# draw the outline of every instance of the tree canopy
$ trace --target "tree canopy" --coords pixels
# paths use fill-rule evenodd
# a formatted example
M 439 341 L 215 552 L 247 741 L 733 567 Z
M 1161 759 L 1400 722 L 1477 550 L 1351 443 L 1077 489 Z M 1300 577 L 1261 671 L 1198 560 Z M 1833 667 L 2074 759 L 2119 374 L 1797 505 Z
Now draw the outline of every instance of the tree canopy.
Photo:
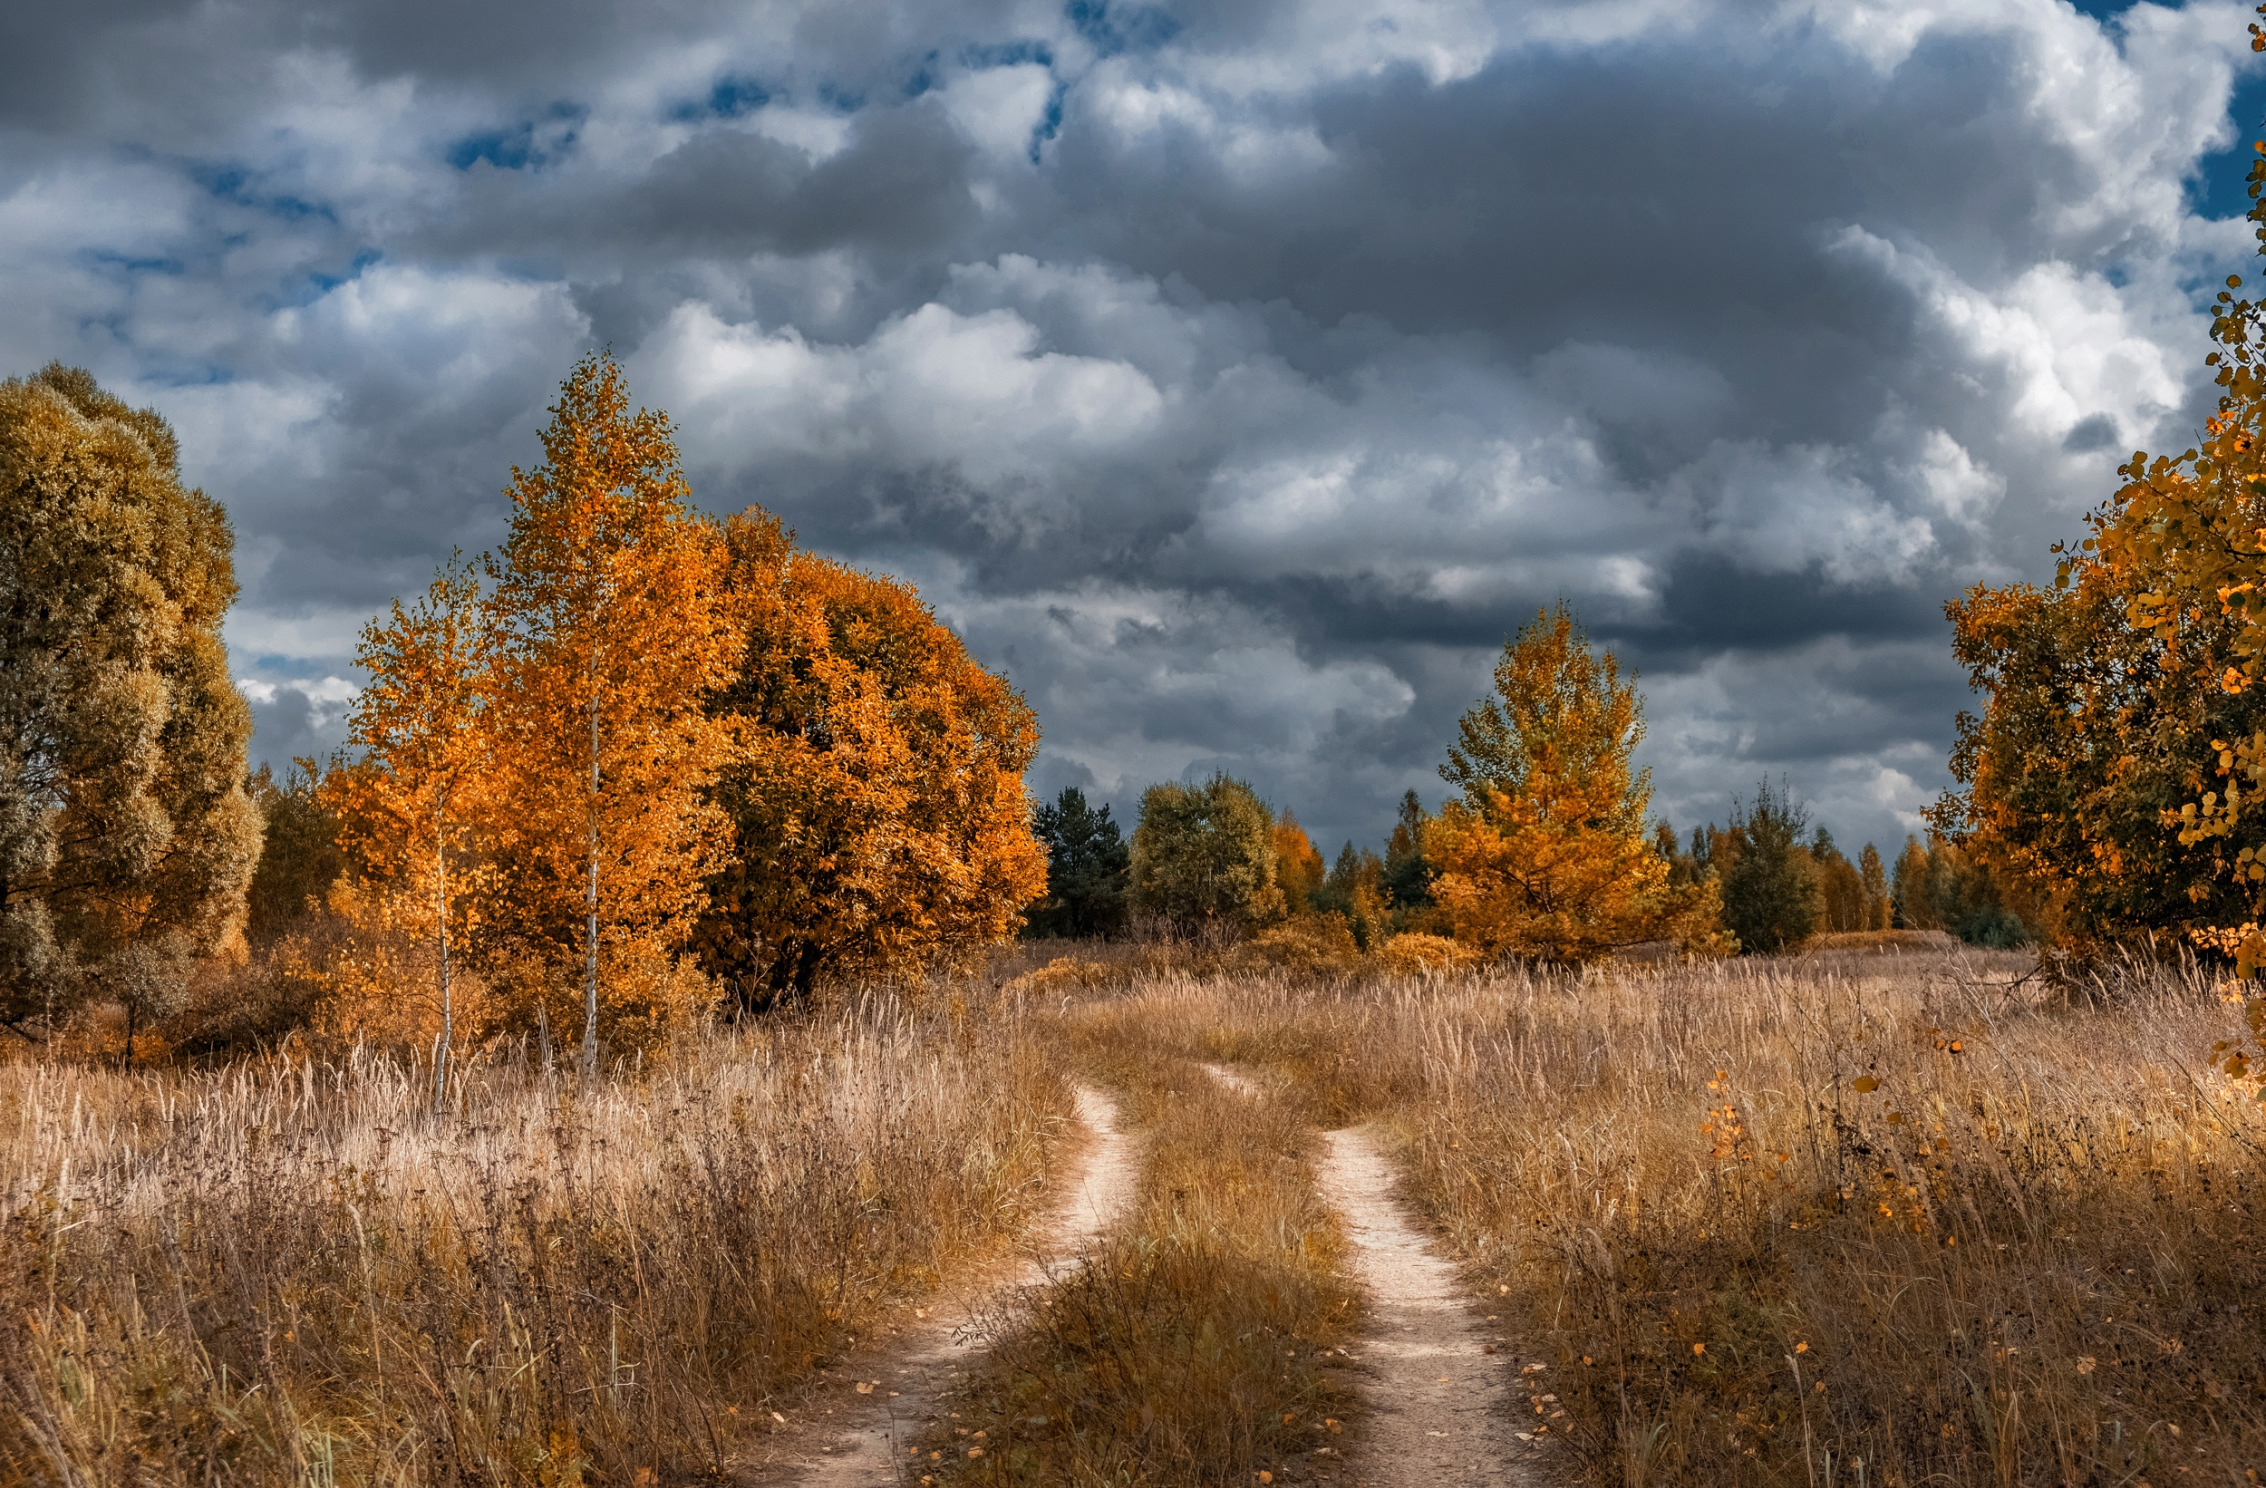
M 1278 881 L 1273 814 L 1248 784 L 1220 772 L 1200 785 L 1165 783 L 1151 786 L 1144 794 L 1132 842 L 1130 870 L 1133 907 L 1188 933 L 1214 928 L 1246 930 L 1277 921 L 1286 911 Z
M 104 393 L 88 373 L 54 364 L 32 378 L 0 382 L 0 728 L 0 1018 L 13 1024 L 99 993 L 122 1001 L 131 1013 L 162 1012 L 180 999 L 190 959 L 239 942 L 260 836 L 260 815 L 244 790 L 251 713 L 230 679 L 220 625 L 235 595 L 230 527 L 218 502 L 180 483 L 176 438 L 162 417 Z
M 1047 936 L 1095 938 L 1117 934 L 1125 928 L 1130 853 L 1107 803 L 1093 808 L 1079 787 L 1065 787 L 1053 801 L 1040 805 L 1033 814 L 1033 830 L 1048 858 L 1047 895 L 1029 914 L 1029 932 Z

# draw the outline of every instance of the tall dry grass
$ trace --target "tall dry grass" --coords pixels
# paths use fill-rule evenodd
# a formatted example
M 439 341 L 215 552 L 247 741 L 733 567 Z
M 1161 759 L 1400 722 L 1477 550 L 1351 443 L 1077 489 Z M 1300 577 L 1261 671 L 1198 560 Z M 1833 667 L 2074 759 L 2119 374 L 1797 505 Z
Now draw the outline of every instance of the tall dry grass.
M 926 1012 L 871 998 L 742 1036 L 716 1032 L 587 1095 L 506 1057 L 469 1069 L 446 1116 L 433 1118 L 424 1076 L 385 1059 L 279 1060 L 209 1073 L 129 1073 L 49 1064 L 0 1066 L 0 1478 L 52 1484 L 638 1483 L 727 1468 L 737 1440 L 768 1425 L 771 1403 L 868 1329 L 885 1298 L 925 1286 L 957 1257 L 997 1244 L 1037 1206 L 1069 1107 L 1056 1057 L 1017 1005 Z
M 1225 1088 L 1188 1059 L 1158 1058 L 1154 1010 L 1137 1002 L 1103 1001 L 1069 1009 L 1063 1033 L 1079 1065 L 1119 1090 L 1144 1152 L 1136 1212 L 1130 1224 L 1028 1301 L 1028 1311 L 1004 1319 L 983 1367 L 924 1446 L 937 1457 L 922 1479 L 962 1485 L 1200 1485 L 1303 1481 L 1315 1448 L 1336 1449 L 1350 1397 L 1341 1350 L 1359 1320 L 1359 1300 L 1338 1274 L 1342 1238 L 1313 1185 L 1314 1132 L 1291 1107 Z
M 1184 1052 L 1273 1066 L 1297 1081 L 1316 1120 L 1385 1119 L 1401 1144 L 1408 1190 L 1470 1266 L 1476 1293 L 1500 1297 L 1535 1362 L 1536 1425 L 1595 1481 L 1616 1484 L 2237 1484 L 2266 1459 L 2266 1270 L 2260 1110 L 2203 1067 L 2203 1054 L 2239 1020 L 2205 975 L 2134 965 L 2078 998 L 2042 985 L 2015 956 L 1941 953 L 1833 956 L 1549 977 L 1505 974 L 1305 987 L 1281 978 L 1159 980 L 1133 996 L 1178 1010 L 1153 1022 Z

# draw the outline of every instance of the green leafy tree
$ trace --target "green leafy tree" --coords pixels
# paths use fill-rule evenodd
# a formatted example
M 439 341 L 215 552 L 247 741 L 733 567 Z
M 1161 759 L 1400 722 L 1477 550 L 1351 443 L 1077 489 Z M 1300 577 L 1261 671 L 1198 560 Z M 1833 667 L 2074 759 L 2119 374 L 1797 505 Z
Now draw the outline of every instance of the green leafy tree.
M 1774 791 L 1766 779 L 1759 784 L 1752 804 L 1742 812 L 1734 807 L 1734 828 L 1741 841 L 1736 859 L 1723 875 L 1723 919 L 1746 953 L 1778 953 L 1798 944 L 1816 929 L 1825 906 L 1813 862 L 1802 838 L 1808 825 L 1807 812 L 1782 785 Z
M 34 377 L 0 382 L 0 1021 L 13 1027 L 91 995 L 117 998 L 137 1019 L 177 1003 L 193 959 L 241 941 L 247 887 L 260 846 L 260 814 L 244 790 L 251 714 L 230 680 L 220 626 L 235 593 L 230 529 L 219 503 L 180 482 L 176 437 L 155 410 L 128 408 L 82 371 L 52 365 Z
M 247 788 L 265 823 L 260 856 L 249 887 L 247 935 L 255 945 L 272 941 L 302 923 L 321 902 L 344 868 L 337 816 L 320 794 L 324 768 L 313 758 L 301 758 L 280 778 L 264 763 L 251 775 Z
M 1182 932 L 1219 928 L 1250 929 L 1282 918 L 1285 903 L 1277 882 L 1272 813 L 1247 784 L 1222 773 L 1197 786 L 1169 783 L 1151 786 L 1144 794 L 1130 852 L 1131 900 L 1135 911 L 1160 918 Z
M 1375 852 L 1357 848 L 1347 841 L 1313 898 L 1316 910 L 1342 915 L 1350 925 L 1357 947 L 1364 951 L 1372 950 L 1390 934 L 1392 928 L 1387 896 L 1385 863 Z
M 1047 853 L 1047 897 L 1027 915 L 1030 935 L 1097 939 L 1121 933 L 1126 923 L 1130 854 L 1108 804 L 1093 808 L 1078 787 L 1065 787 L 1054 801 L 1040 805 L 1033 815 L 1033 832 Z
M 1381 888 L 1387 902 L 1405 918 L 1431 904 L 1434 869 L 1424 850 L 1425 828 L 1429 818 L 1416 791 L 1412 789 L 1404 793 L 1382 865 Z

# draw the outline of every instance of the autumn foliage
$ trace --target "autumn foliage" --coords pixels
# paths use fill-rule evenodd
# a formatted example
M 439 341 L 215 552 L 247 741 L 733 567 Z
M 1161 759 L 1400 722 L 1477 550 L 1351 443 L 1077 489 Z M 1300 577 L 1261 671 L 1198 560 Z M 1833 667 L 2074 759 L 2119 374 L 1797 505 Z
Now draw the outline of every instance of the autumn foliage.
M 32 378 L 0 380 L 0 1025 L 52 1019 L 93 998 L 122 1004 L 130 1017 L 170 1011 L 182 998 L 193 958 L 241 953 L 247 889 L 259 848 L 260 816 L 244 789 L 250 710 L 230 681 L 220 625 L 235 593 L 230 526 L 218 502 L 181 484 L 177 442 L 165 419 L 106 394 L 86 372 L 54 364 Z
M 392 1040 L 434 1046 L 438 1090 L 452 1039 L 502 1028 L 564 1038 L 577 1029 L 586 1075 L 601 1041 L 645 1044 L 725 996 L 744 1009 L 807 993 L 821 975 L 890 969 L 1008 937 L 1045 880 L 1020 781 L 1038 734 L 1021 697 L 978 665 L 907 587 L 800 551 L 777 521 L 757 510 L 720 524 L 693 509 L 665 414 L 633 409 L 620 367 L 592 356 L 565 383 L 536 470 L 513 472 L 511 532 L 496 554 L 445 569 L 425 596 L 366 630 L 360 659 L 372 678 L 351 722 L 352 759 L 323 786 L 353 868 L 331 897 L 362 937 L 314 968 L 335 1003 L 381 1010 Z
M 807 992 L 821 974 L 887 971 L 1005 939 L 1019 927 L 1022 908 L 1046 892 L 1046 859 L 1031 832 L 1022 778 L 1039 741 L 1035 717 L 1015 689 L 982 668 L 907 585 L 797 551 L 775 518 L 752 512 L 727 524 L 728 589 L 735 617 L 736 674 L 711 699 L 711 711 L 735 734 L 735 753 L 717 792 L 734 830 L 733 848 L 709 880 L 699 942 L 704 963 L 746 1008 Z
M 1633 768 L 1632 755 L 1643 734 L 1640 700 L 1611 653 L 1595 654 L 1565 606 L 1541 614 L 1505 646 L 1495 671 L 1496 694 L 1465 714 L 1441 775 L 1463 792 L 1426 828 L 1425 851 L 1437 875 L 1431 889 L 1440 916 L 1456 937 L 1486 951 L 1563 964 L 1581 963 L 1637 942 L 1669 938 L 1696 949 L 1716 947 L 1720 912 L 1714 881 L 1672 886 L 1669 865 L 1648 842 L 1649 773 Z

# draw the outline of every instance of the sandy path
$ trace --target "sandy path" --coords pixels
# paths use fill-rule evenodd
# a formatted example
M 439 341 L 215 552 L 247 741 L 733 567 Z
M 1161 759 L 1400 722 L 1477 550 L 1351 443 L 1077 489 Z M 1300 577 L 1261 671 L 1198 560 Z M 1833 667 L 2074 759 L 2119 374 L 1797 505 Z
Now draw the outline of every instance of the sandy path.
M 1351 1482 L 1369 1488 L 1448 1484 L 1522 1484 L 1543 1482 L 1535 1448 L 1516 1436 L 1510 1360 L 1491 1353 L 1484 1322 L 1474 1317 L 1459 1277 L 1391 1196 L 1394 1168 L 1367 1130 L 1325 1132 L 1326 1154 L 1318 1172 L 1321 1193 L 1345 1222 L 1354 1275 L 1372 1299 L 1368 1333 L 1355 1356 L 1365 1378 L 1363 1397 L 1370 1411 L 1348 1469 Z
M 1131 1209 L 1138 1169 L 1131 1142 L 1118 1128 L 1116 1104 L 1100 1092 L 1081 1085 L 1075 1092 L 1079 1117 L 1092 1138 L 1071 1176 L 1067 1196 L 1047 1225 L 1027 1242 L 1016 1260 L 915 1310 L 915 1317 L 873 1354 L 843 1366 L 854 1375 L 811 1392 L 794 1422 L 765 1442 L 769 1456 L 749 1464 L 742 1481 L 765 1485 L 797 1484 L 805 1488 L 882 1488 L 919 1479 L 917 1463 L 906 1454 L 981 1349 L 978 1321 L 993 1319 L 1022 1291 L 1045 1282 L 1065 1263 L 1072 1264 Z
M 1440 1484 L 1538 1484 L 1544 1481 L 1534 1445 L 1518 1436 L 1512 1411 L 1527 1392 L 1513 1392 L 1509 1358 L 1493 1354 L 1485 1322 L 1474 1316 L 1459 1277 L 1391 1195 L 1396 1173 L 1366 1129 L 1325 1132 L 1326 1151 L 1316 1175 L 1321 1196 L 1343 1219 L 1352 1249 L 1352 1273 L 1371 1299 L 1369 1328 L 1354 1357 L 1364 1379 L 1363 1398 L 1370 1411 L 1343 1482 L 1362 1488 L 1398 1488 Z M 1264 1093 L 1252 1078 L 1223 1064 L 1205 1064 L 1207 1073 L 1224 1086 L 1248 1097 Z

